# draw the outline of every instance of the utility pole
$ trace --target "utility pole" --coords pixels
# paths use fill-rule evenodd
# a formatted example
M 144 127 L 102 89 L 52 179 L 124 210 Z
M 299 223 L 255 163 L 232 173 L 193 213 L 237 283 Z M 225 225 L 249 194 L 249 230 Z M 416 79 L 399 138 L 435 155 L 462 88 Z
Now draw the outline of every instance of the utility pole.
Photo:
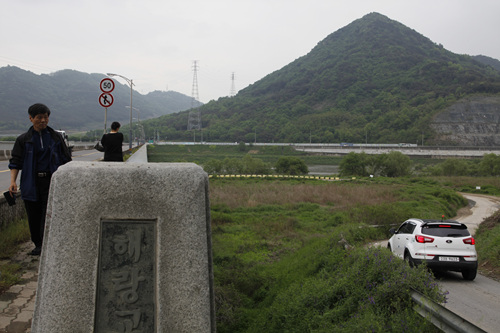
M 196 130 L 200 130 L 200 133 L 202 128 L 200 111 L 195 108 L 195 103 L 199 98 L 198 90 L 197 73 L 198 69 L 197 60 L 193 60 L 193 73 L 192 96 L 191 107 L 188 118 L 188 130 L 193 130 L 193 142 L 195 142 L 195 136 Z M 201 141 L 203 141 L 203 137 L 201 135 Z

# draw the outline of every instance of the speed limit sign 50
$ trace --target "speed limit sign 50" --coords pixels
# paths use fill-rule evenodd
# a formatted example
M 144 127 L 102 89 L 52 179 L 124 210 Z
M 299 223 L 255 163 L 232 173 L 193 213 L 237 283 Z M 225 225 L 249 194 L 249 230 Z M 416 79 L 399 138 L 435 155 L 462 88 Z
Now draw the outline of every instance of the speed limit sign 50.
M 100 88 L 102 92 L 106 93 L 110 93 L 114 90 L 115 86 L 114 82 L 112 79 L 108 78 L 105 78 L 101 80 L 100 84 Z

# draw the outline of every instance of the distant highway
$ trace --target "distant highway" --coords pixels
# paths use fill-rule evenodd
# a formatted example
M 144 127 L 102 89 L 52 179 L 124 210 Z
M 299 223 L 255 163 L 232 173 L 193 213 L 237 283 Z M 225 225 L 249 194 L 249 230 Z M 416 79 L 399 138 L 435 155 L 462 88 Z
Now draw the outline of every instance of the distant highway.
M 419 146 L 415 144 L 402 143 L 396 144 L 381 144 L 327 143 L 262 143 L 257 142 L 253 143 L 246 143 L 246 145 L 261 146 L 290 146 L 297 150 L 315 154 L 330 155 L 344 155 L 353 152 L 359 153 L 364 152 L 368 154 L 379 154 L 388 153 L 392 151 L 398 151 L 411 157 L 446 158 L 456 157 L 471 158 L 478 158 L 490 153 L 500 154 L 500 146 L 482 147 L 434 146 Z M 192 145 L 196 144 L 211 145 L 238 145 L 238 142 L 160 142 L 154 144 L 163 145 Z
M 445 147 L 441 148 L 435 147 L 356 147 L 319 147 L 297 146 L 296 150 L 310 153 L 326 155 L 344 155 L 352 152 L 359 153 L 363 152 L 367 154 L 381 154 L 388 153 L 392 151 L 398 151 L 405 155 L 412 157 L 439 158 L 451 158 L 455 157 L 470 158 L 479 158 L 489 153 L 500 154 L 500 149 L 497 147 L 476 147 L 478 148 L 470 147 L 466 149 L 462 149 L 459 147 Z

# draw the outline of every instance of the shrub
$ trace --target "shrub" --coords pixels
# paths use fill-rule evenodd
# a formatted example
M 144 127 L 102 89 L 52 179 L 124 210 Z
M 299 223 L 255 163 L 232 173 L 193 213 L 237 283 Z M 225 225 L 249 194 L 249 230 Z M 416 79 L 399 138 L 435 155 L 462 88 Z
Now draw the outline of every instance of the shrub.
M 359 153 L 350 152 L 342 159 L 339 166 L 340 174 L 344 176 L 367 176 L 366 168 L 368 160 L 368 156 L 365 152 Z
M 308 167 L 302 159 L 295 157 L 280 157 L 278 161 L 276 162 L 275 169 L 278 174 L 297 175 L 304 174 L 308 174 Z
M 254 158 L 249 155 L 245 155 L 242 160 L 243 168 L 243 170 L 242 170 L 244 174 L 267 174 L 271 173 L 270 168 L 269 166 L 260 159 L 258 158 Z
M 480 225 L 475 234 L 476 242 L 476 246 L 478 254 L 478 260 L 482 263 L 481 267 L 486 267 L 486 269 L 495 272 L 500 272 L 500 211 L 498 211 L 483 221 Z
M 207 161 L 203 166 L 204 171 L 210 174 L 219 174 L 222 172 L 223 168 L 223 163 L 221 160 L 215 159 L 211 159 Z
M 387 157 L 384 162 L 382 174 L 388 177 L 400 177 L 409 176 L 410 172 L 411 161 L 409 157 L 397 151 L 392 151 L 386 155 Z
M 382 248 L 372 249 L 361 248 L 350 251 L 342 250 L 337 243 L 337 237 L 327 240 L 330 244 L 319 250 L 315 247 L 306 253 L 317 266 L 307 277 L 293 281 L 274 296 L 270 305 L 248 331 L 258 332 L 394 332 L 411 331 L 413 327 L 419 327 L 419 331 L 438 332 L 431 323 L 422 319 L 413 309 L 413 303 L 409 295 L 412 288 L 441 303 L 445 299 L 431 273 L 423 266 L 413 270 L 401 260 L 395 257 L 387 250 Z M 322 260 L 312 259 L 319 256 Z
M 479 169 L 482 175 L 487 176 L 496 176 L 500 175 L 500 156 L 492 153 L 490 154 L 485 154 L 482 159 L 479 166 Z

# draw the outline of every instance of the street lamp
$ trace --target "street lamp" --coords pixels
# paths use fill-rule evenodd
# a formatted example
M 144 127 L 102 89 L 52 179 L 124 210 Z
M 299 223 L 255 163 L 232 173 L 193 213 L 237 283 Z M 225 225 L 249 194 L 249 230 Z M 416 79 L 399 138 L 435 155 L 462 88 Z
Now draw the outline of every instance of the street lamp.
M 138 123 L 138 127 L 141 128 L 142 128 L 142 125 L 140 123 L 140 119 L 139 114 L 140 116 L 140 110 L 134 107 L 132 107 L 133 110 L 137 111 L 138 116 L 136 117 L 138 118 L 134 118 L 132 119 L 137 119 Z M 140 144 L 139 141 L 140 140 L 142 140 L 142 134 L 143 130 L 139 132 L 138 142 L 138 146 Z M 127 109 L 130 106 L 126 106 Z
M 111 77 L 116 76 L 120 77 L 126 81 L 130 86 L 130 120 L 129 139 L 129 149 L 132 150 L 132 109 L 133 111 L 132 102 L 133 85 L 133 80 L 131 79 L 129 79 L 121 75 L 112 73 L 107 73 L 107 75 Z

